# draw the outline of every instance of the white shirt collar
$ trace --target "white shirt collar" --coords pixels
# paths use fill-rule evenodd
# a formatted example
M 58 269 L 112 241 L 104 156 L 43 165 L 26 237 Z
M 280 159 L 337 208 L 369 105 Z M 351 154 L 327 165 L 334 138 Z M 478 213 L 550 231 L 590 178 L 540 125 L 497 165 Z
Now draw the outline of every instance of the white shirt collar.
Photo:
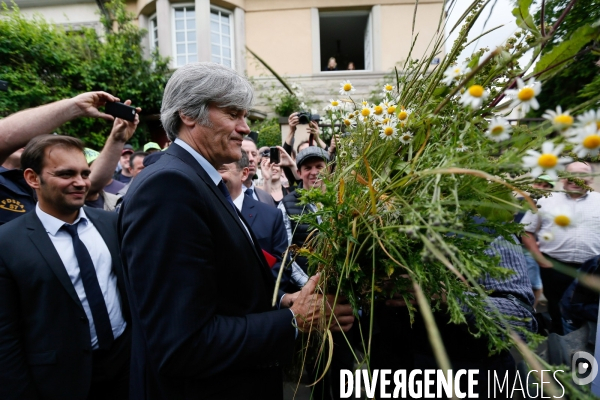
M 221 176 L 212 164 L 211 164 L 199 153 L 188 144 L 184 141 L 177 137 L 174 142 L 175 143 L 184 149 L 193 156 L 200 165 L 207 173 L 216 186 L 222 181 Z
M 239 196 L 235 199 L 233 199 L 233 202 L 234 204 L 238 209 L 240 212 L 242 209 L 245 196 L 244 192 L 242 191 Z
M 61 227 L 67 223 L 45 212 L 41 209 L 38 202 L 36 205 L 36 213 L 41 222 L 45 229 L 50 235 L 55 236 Z M 84 225 L 88 223 L 88 219 L 82 207 L 81 206 L 78 216 L 75 220 L 72 225 L 78 224 L 79 220 L 83 220 Z
M 253 190 L 253 193 L 256 193 L 255 185 L 253 180 L 250 187 L 245 186 L 247 185 L 242 184 L 242 189 L 245 194 L 246 190 L 251 189 Z

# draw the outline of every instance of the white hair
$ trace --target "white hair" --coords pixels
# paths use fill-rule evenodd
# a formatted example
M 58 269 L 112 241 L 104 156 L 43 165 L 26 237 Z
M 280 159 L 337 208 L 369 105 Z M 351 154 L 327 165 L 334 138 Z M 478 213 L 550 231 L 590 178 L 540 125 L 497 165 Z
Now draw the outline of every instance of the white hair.
M 178 69 L 169 80 L 164 91 L 161 109 L 161 121 L 169 139 L 173 142 L 178 135 L 181 121 L 180 113 L 193 119 L 203 126 L 211 126 L 208 117 L 208 107 L 212 104 L 220 108 L 229 107 L 241 110 L 249 110 L 253 101 L 253 88 L 246 78 L 241 76 L 235 70 L 215 63 L 203 62 L 188 64 Z

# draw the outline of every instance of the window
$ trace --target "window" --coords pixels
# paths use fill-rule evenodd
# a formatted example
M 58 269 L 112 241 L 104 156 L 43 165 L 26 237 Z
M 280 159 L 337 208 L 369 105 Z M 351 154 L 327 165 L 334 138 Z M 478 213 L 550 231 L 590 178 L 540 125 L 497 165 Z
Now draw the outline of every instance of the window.
M 174 56 L 175 66 L 178 67 L 197 61 L 196 23 L 194 6 L 174 7 L 174 21 L 173 25 L 174 29 Z
M 158 35 L 157 20 L 157 16 L 155 15 L 150 18 L 149 29 L 150 49 L 153 50 L 157 48 L 158 48 Z
M 359 70 L 372 70 L 372 32 L 370 11 L 366 10 L 353 10 L 351 11 L 343 11 L 319 12 L 320 46 L 320 53 L 321 71 L 327 71 L 328 62 L 331 57 L 335 58 L 337 63 L 336 70 L 347 70 L 350 63 L 354 64 L 354 69 Z
M 217 63 L 230 67 L 233 67 L 233 55 L 232 28 L 231 13 L 217 8 L 211 8 L 211 61 Z

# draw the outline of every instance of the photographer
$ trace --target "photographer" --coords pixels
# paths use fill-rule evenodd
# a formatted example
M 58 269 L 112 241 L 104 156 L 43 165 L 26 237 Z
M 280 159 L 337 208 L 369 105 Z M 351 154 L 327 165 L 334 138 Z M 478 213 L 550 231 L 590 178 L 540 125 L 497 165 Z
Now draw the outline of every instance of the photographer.
M 319 137 L 318 115 L 312 115 L 309 113 L 294 112 L 288 118 L 288 122 L 290 129 L 284 143 L 283 148 L 288 154 L 293 155 L 293 147 L 295 143 L 295 136 L 298 124 L 308 124 L 307 131 L 311 137 L 312 136 L 315 143 L 306 142 L 309 146 L 315 145 L 327 150 L 327 146 Z M 303 149 L 298 148 L 305 143 L 299 143 L 296 149 L 296 153 Z
M 263 180 L 262 189 L 272 196 L 277 207 L 284 196 L 293 191 L 282 185 L 281 178 L 282 169 L 287 169 L 291 167 L 292 171 L 297 175 L 297 170 L 294 162 L 288 154 L 284 151 L 282 147 L 277 146 L 280 156 L 280 163 L 271 163 L 269 148 L 261 154 L 261 168 Z

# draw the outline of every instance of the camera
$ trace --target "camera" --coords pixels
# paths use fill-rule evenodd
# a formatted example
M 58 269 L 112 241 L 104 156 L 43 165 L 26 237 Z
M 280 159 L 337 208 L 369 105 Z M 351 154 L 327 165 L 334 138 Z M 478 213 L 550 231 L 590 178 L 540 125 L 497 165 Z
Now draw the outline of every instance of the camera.
M 306 112 L 302 111 L 297 114 L 297 115 L 299 119 L 299 124 L 307 124 L 312 121 L 316 121 L 320 120 L 320 115 L 316 114 L 311 114 L 310 112 Z

